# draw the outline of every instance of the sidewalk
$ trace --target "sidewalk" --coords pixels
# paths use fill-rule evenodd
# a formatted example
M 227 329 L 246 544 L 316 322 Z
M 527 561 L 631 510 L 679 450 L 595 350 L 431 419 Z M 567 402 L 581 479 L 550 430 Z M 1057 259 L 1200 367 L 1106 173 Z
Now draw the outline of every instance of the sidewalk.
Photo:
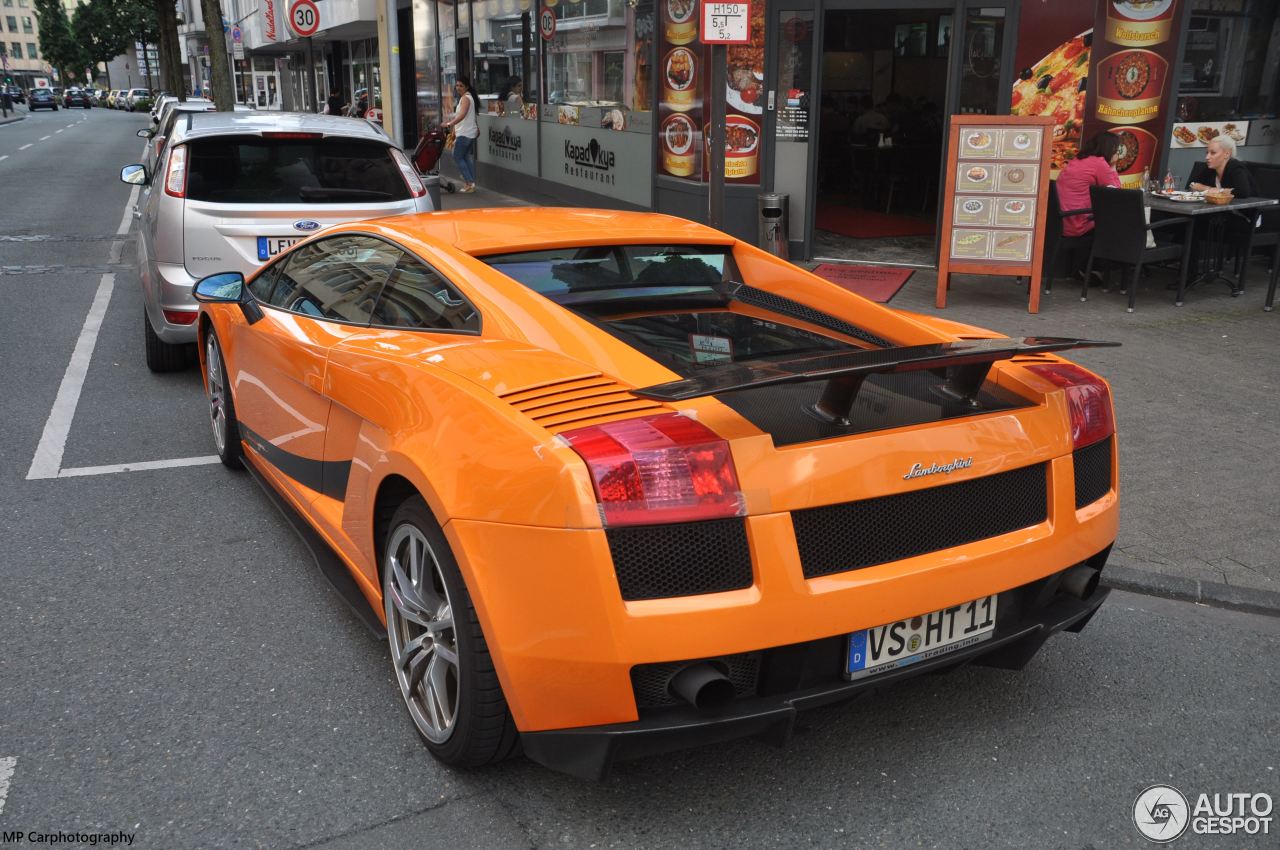
M 1173 275 L 1158 269 L 1139 286 L 1136 312 L 1128 314 L 1120 291 L 1091 290 L 1088 302 L 1079 301 L 1079 282 L 1059 280 L 1052 293 L 1042 294 L 1039 314 L 1028 314 L 1026 290 L 1011 279 L 954 275 L 946 309 L 934 307 L 936 271 L 917 270 L 890 306 L 989 328 L 1011 336 L 1052 335 L 1119 341 L 1122 347 L 1072 351 L 1067 356 L 1107 377 L 1114 391 L 1121 462 L 1121 530 L 1105 574 L 1110 585 L 1144 593 L 1280 615 L 1280 311 L 1265 313 L 1266 264 L 1255 260 L 1244 296 L 1231 298 L 1224 284 L 1192 291 L 1179 309 L 1164 287 Z M 444 210 L 531 204 L 479 186 L 474 194 L 443 195 Z

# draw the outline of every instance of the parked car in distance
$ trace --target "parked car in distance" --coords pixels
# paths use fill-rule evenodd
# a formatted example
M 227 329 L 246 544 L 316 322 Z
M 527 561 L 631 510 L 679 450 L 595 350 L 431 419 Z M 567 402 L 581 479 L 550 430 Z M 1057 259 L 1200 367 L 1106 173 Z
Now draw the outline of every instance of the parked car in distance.
M 427 189 L 405 154 L 378 129 L 365 122 L 336 116 L 248 112 L 173 112 L 158 159 L 123 168 L 120 179 L 144 187 L 139 203 L 138 260 L 145 308 L 144 335 L 146 363 L 154 371 L 168 371 L 184 367 L 195 336 L 196 305 L 191 292 L 193 282 L 206 274 L 231 268 L 247 274 L 291 245 L 325 226 L 364 219 L 432 210 Z
M 53 111 L 57 111 L 59 107 L 52 90 L 48 88 L 37 88 L 31 90 L 29 97 L 28 110 L 33 111 L 40 109 L 49 109 Z
M 86 109 L 92 108 L 92 99 L 89 93 L 79 88 L 68 88 L 63 96 L 63 104 L 65 108 L 78 107 Z
M 7 91 L 13 103 L 26 103 L 27 99 L 26 95 L 23 89 L 16 85 L 7 85 Z
M 145 99 L 149 100 L 151 96 L 150 90 L 143 88 L 135 88 L 129 90 L 125 96 L 125 109 L 131 112 L 135 111 L 138 103 Z
M 445 763 L 476 769 L 517 750 L 536 762 L 586 778 L 602 779 L 612 761 L 754 735 L 782 744 L 795 731 L 834 719 L 831 708 L 805 723 L 800 712 L 972 664 L 1022 669 L 1053 634 L 1083 629 L 1110 593 L 1101 583 L 1120 516 L 1113 404 L 1107 381 L 1060 355 L 1108 343 L 1061 337 L 1009 338 L 940 317 L 887 309 L 729 235 L 673 216 L 607 210 L 503 207 L 355 222 L 309 238 L 247 280 L 235 271 L 197 282 L 199 340 L 214 447 L 225 466 L 248 465 L 289 516 L 301 515 L 316 557 L 345 579 L 349 604 L 388 639 L 389 673 L 428 751 Z M 962 674 L 948 685 L 916 684 L 914 693 L 946 687 L 956 704 L 988 705 L 1030 688 L 1053 687 L 1064 713 L 1081 690 L 1105 689 L 1107 642 L 1053 638 L 1056 661 L 1023 678 Z M 957 758 L 967 744 L 906 722 L 873 733 L 909 750 L 926 734 L 931 758 Z M 821 735 L 816 745 L 855 762 L 868 746 L 855 732 L 865 707 Z M 221 503 L 209 528 L 234 528 L 260 505 Z M 768 756 L 802 776 L 813 738 L 800 754 Z
M 107 107 L 114 109 L 118 108 L 118 100 L 121 94 L 121 90 L 109 90 L 107 97 Z
M 159 127 L 163 122 L 169 108 L 181 106 L 191 106 L 193 111 L 216 111 L 216 104 L 211 100 L 200 97 L 189 97 L 184 101 L 179 101 L 177 97 L 172 95 L 163 95 L 156 100 L 151 111 L 152 123 L 153 127 Z
M 165 105 L 160 124 L 150 129 L 139 130 L 137 136 L 150 140 L 143 162 L 149 172 L 153 173 L 169 138 L 173 133 L 174 126 L 187 113 L 210 112 L 216 111 L 216 106 L 201 99 L 190 99 L 184 102 L 179 102 L 174 99 Z M 247 112 L 252 111 L 248 105 L 238 104 L 233 107 L 234 112 Z

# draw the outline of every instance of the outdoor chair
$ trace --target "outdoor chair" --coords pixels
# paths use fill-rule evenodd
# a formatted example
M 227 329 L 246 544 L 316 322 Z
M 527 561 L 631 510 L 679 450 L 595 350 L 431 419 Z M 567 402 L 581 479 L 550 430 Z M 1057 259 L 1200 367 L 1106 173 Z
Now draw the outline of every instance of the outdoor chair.
M 1095 263 L 1103 259 L 1119 266 L 1133 266 L 1132 280 L 1127 286 L 1128 312 L 1133 312 L 1143 265 L 1172 260 L 1181 260 L 1175 302 L 1180 305 L 1185 293 L 1189 263 L 1186 256 L 1190 248 L 1190 232 L 1183 244 L 1147 246 L 1147 233 L 1158 229 L 1180 227 L 1188 231 L 1192 220 L 1188 217 L 1170 218 L 1147 224 L 1144 212 L 1144 197 L 1141 190 L 1094 186 L 1089 189 L 1095 226 L 1094 236 L 1081 293 L 1081 301 L 1087 301 L 1090 281 Z
M 1063 234 L 1063 219 L 1070 217 L 1092 214 L 1091 208 L 1077 209 L 1061 211 L 1055 180 L 1050 182 L 1046 212 L 1045 241 L 1043 255 L 1042 277 L 1045 293 L 1051 293 L 1053 280 L 1058 271 L 1058 261 L 1060 256 L 1065 257 L 1065 276 L 1070 276 L 1079 266 L 1077 258 L 1082 250 L 1087 250 L 1092 240 L 1092 232 L 1078 236 L 1068 237 Z

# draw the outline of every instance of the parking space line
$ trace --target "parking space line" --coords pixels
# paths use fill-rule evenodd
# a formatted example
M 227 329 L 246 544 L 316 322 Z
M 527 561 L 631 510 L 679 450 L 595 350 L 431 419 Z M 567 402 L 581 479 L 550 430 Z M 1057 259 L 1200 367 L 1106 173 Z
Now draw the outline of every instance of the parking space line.
M 16 757 L 5 757 L 0 759 L 0 814 L 4 813 L 3 812 L 7 796 L 9 791 L 11 778 L 16 768 Z
M 79 477 L 130 472 L 215 464 L 220 463 L 220 459 L 217 455 L 181 458 L 166 460 L 61 469 L 57 474 L 57 478 Z
M 0 155 L 0 161 L 2 161 L 10 157 L 7 155 Z
M 34 143 L 29 143 L 25 145 L 24 145 L 19 148 L 19 151 L 22 151 L 32 147 Z
M 55 134 L 64 132 L 66 128 L 61 128 L 57 130 L 56 129 Z
M 69 364 L 64 374 L 26 480 L 57 478 L 70 429 L 100 328 L 114 287 L 114 273 L 104 273 L 102 277 L 92 305 L 78 338 Z
M 51 135 L 47 135 L 40 138 L 39 141 L 43 141 L 51 139 Z
M 130 196 L 125 206 L 120 225 L 117 228 L 116 235 L 123 236 L 127 234 L 131 225 L 132 215 L 136 204 L 140 189 L 139 185 L 134 185 L 131 191 Z

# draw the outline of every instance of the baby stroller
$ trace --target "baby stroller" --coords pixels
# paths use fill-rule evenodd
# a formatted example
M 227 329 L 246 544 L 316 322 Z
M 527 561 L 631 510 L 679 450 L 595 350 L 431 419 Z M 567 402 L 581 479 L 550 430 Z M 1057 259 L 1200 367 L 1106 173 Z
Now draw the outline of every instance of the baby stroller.
M 439 161 L 446 142 L 446 133 L 441 127 L 435 127 L 428 130 L 423 134 L 413 152 L 411 158 L 417 170 L 424 175 L 439 175 Z M 445 191 L 452 193 L 456 191 L 456 187 L 451 181 L 441 178 L 440 185 Z

